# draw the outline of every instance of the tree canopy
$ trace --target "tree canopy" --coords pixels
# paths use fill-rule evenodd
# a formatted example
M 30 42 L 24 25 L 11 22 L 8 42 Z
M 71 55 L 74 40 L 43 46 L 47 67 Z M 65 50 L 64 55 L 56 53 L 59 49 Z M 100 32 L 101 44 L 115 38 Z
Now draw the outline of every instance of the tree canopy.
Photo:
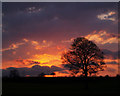
M 73 73 L 71 74 L 76 75 L 78 73 L 82 73 L 82 76 L 83 74 L 86 78 L 89 74 L 90 75 L 93 73 L 97 73 L 99 71 L 103 71 L 104 69 L 105 64 L 103 60 L 104 60 L 104 56 L 102 51 L 98 48 L 96 44 L 83 37 L 79 37 L 75 39 L 74 40 L 71 45 L 68 51 L 63 54 L 61 58 L 62 58 L 62 62 L 64 66 L 65 67 L 69 68 L 69 70 Z

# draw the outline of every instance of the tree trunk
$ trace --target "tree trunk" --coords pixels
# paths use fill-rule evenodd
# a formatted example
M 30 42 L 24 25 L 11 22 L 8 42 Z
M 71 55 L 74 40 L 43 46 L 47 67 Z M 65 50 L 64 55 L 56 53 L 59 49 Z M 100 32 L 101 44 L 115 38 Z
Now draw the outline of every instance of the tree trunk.
M 85 63 L 85 70 L 84 74 L 85 72 L 85 77 L 89 76 L 88 75 L 87 70 L 88 72 L 87 68 L 87 65 Z

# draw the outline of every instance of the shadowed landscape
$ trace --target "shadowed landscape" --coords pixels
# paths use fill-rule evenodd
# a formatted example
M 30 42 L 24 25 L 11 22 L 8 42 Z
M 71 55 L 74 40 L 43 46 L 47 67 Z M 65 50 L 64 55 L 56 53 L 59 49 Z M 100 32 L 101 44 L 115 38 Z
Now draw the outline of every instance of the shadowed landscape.
M 76 94 L 76 95 L 78 94 L 82 96 L 87 95 L 91 96 L 95 95 L 99 96 L 104 95 L 112 95 L 116 96 L 119 92 L 120 88 L 120 82 L 119 84 L 120 77 L 89 77 L 85 78 L 81 77 L 56 77 L 58 78 L 52 77 L 25 77 L 23 78 L 3 78 L 3 91 L 2 95 L 4 96 L 5 95 L 23 95 L 23 94 L 28 95 L 47 95 L 64 95 L 62 94 L 68 95 L 72 94 L 72 95 Z

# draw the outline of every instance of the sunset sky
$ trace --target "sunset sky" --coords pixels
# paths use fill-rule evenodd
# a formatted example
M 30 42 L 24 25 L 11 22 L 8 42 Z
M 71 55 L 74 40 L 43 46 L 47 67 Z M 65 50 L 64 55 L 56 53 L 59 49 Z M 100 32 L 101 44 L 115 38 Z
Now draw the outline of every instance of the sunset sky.
M 99 3 L 92 3 L 94 2 L 88 3 L 41 3 L 34 3 L 30 2 L 32 3 L 3 3 L 2 8 L 2 29 L 2 41 L 2 50 L 1 48 L 2 54 L 2 69 L 7 70 L 6 68 L 11 67 L 15 67 L 21 70 L 25 69 L 26 70 L 32 70 L 33 72 L 39 68 L 43 71 L 48 72 L 45 74 L 49 74 L 49 72 L 51 72 L 55 71 L 57 76 L 68 75 L 68 71 L 61 66 L 62 62 L 61 61 L 61 54 L 65 51 L 67 51 L 70 46 L 71 42 L 76 38 L 82 36 L 86 37 L 88 39 L 93 41 L 105 54 L 105 61 L 107 65 L 107 67 L 104 72 L 100 72 L 99 75 L 105 75 L 107 74 L 111 76 L 115 76 L 118 72 L 118 56 L 117 58 L 118 48 L 118 34 L 118 16 L 117 3 Z M 26 75 L 30 75 L 30 72 L 29 74 Z M 37 73 L 33 74 L 34 75 Z

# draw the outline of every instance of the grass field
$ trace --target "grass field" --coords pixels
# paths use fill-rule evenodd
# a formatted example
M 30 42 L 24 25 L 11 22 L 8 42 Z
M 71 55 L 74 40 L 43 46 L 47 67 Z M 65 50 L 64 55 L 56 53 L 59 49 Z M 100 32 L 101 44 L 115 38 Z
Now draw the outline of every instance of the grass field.
M 28 96 L 29 95 L 39 95 L 39 96 L 44 94 L 45 95 L 63 95 L 70 95 L 75 94 L 81 96 L 87 95 L 91 96 L 96 95 L 96 96 L 101 95 L 111 95 L 118 96 L 120 88 L 119 85 L 120 85 L 119 82 L 120 78 L 112 78 L 114 77 L 108 78 L 66 78 L 64 77 L 58 78 L 59 77 L 55 78 L 56 77 L 50 78 L 32 78 L 28 77 L 30 78 L 19 78 L 13 79 L 7 78 L 3 78 L 3 83 L 2 94 L 3 96 L 6 95 L 6 96 L 17 95 L 15 96 L 22 95 L 20 96 L 24 95 Z

